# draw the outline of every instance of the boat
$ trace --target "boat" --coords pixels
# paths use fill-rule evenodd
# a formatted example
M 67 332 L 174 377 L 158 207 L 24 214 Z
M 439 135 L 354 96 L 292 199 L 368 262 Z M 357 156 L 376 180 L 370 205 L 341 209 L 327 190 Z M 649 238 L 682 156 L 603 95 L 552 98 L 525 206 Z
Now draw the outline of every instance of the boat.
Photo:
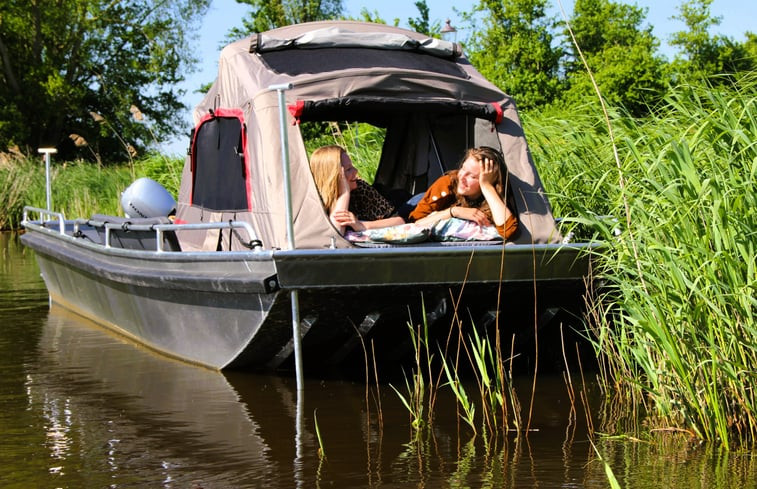
M 287 26 L 231 43 L 221 51 L 216 81 L 195 109 L 193 130 L 173 216 L 143 212 L 121 199 L 126 216 L 97 215 L 70 219 L 50 209 L 25 207 L 22 242 L 35 252 L 51 301 L 163 354 L 214 369 L 296 370 L 307 372 L 365 364 L 399 365 L 414 353 L 408 325 L 424 324 L 446 339 L 454 321 L 462 318 L 476 327 L 534 338 L 534 328 L 581 306 L 591 273 L 593 253 L 602 243 L 571 240 L 562 235 L 532 158 L 513 98 L 484 78 L 468 61 L 459 45 L 393 26 L 351 21 L 324 21 Z M 386 130 L 373 186 L 418 195 L 441 174 L 455 168 L 466 147 L 487 145 L 501 150 L 505 157 L 520 224 L 516 239 L 505 241 L 354 242 L 346 239 L 330 224 L 310 173 L 302 126 L 335 121 L 363 122 Z M 161 192 L 149 192 L 142 205 Z

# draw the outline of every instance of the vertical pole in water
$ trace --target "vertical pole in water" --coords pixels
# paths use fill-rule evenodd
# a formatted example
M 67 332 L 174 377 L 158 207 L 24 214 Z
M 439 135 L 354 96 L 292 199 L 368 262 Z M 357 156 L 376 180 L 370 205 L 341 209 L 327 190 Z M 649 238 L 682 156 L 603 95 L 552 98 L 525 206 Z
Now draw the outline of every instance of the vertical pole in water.
M 57 153 L 57 149 L 50 147 L 38 148 L 38 153 L 45 155 L 46 184 L 46 208 L 48 211 L 52 211 L 51 196 L 50 163 L 51 155 Z
M 293 347 L 295 356 L 295 366 L 297 389 L 297 400 L 295 430 L 295 444 L 296 448 L 295 467 L 295 473 L 296 487 L 300 488 L 304 485 L 301 477 L 302 465 L 302 435 L 304 394 L 303 367 L 301 345 L 300 316 L 297 290 L 291 290 L 291 299 Z M 294 236 L 290 171 L 290 161 L 288 147 L 288 132 L 286 124 L 285 91 L 292 88 L 292 84 L 269 85 L 269 90 L 276 90 L 278 94 L 278 99 L 280 122 L 281 152 L 283 171 L 288 248 L 291 250 L 295 249 L 295 240 Z
M 288 132 L 286 124 L 285 91 L 292 88 L 292 84 L 269 85 L 270 90 L 276 90 L 278 94 L 282 159 L 285 196 L 288 246 L 292 251 L 295 247 L 295 243 L 293 223 L 292 198 L 290 175 L 290 161 L 288 147 Z M 297 388 L 300 393 L 303 389 L 303 370 L 302 361 L 299 306 L 297 290 L 291 290 L 291 299 L 293 343 L 295 358 L 295 365 Z

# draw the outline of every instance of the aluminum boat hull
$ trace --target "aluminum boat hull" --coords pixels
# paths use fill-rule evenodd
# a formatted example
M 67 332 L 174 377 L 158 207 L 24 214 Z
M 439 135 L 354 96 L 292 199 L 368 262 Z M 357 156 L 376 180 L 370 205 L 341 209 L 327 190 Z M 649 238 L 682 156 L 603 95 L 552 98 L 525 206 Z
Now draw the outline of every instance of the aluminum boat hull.
M 455 317 L 471 319 L 474 324 L 531 331 L 517 322 L 527 320 L 538 321 L 540 313 L 557 308 L 579 306 L 590 269 L 592 245 L 436 245 L 346 249 L 200 252 L 163 252 L 107 247 L 39 223 L 28 222 L 21 241 L 35 252 L 52 301 L 163 354 L 215 369 L 237 368 L 280 369 L 292 366 L 292 290 L 297 292 L 305 370 L 327 366 L 337 366 L 350 359 L 364 361 L 364 352 L 372 348 L 383 361 L 394 364 L 413 352 L 407 323 L 420 324 L 423 318 L 445 338 Z

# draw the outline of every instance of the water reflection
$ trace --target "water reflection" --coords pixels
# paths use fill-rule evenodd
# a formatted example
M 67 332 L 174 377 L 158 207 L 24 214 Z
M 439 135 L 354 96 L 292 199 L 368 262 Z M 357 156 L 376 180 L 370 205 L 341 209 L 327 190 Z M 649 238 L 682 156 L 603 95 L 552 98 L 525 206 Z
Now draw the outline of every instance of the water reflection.
M 559 480 L 580 480 L 585 487 L 605 483 L 601 472 L 587 481 L 586 463 L 593 458 L 587 443 L 571 439 L 579 423 L 572 423 L 568 433 L 565 421 L 571 409 L 561 392 L 536 392 L 545 403 L 534 414 L 529 438 L 512 436 L 486 442 L 481 434 L 473 438 L 465 425 L 458 424 L 453 398 L 441 391 L 433 424 L 417 432 L 412 429 L 407 411 L 389 386 L 374 387 L 339 381 L 306 380 L 301 431 L 297 437 L 297 393 L 294 379 L 237 372 L 223 374 L 168 359 L 137 347 L 58 307 L 51 308 L 39 337 L 36 363 L 29 366 L 24 382 L 30 411 L 39 413 L 43 440 L 46 477 L 72 487 L 86 480 L 100 484 L 182 487 L 313 487 L 317 485 L 335 487 L 461 487 L 487 485 L 510 487 Z M 323 443 L 320 447 L 315 431 L 316 418 Z M 325 460 L 318 457 L 319 447 L 325 451 Z
M 194 481 L 208 481 L 221 476 L 227 483 L 226 473 L 236 470 L 243 474 L 256 474 L 252 480 L 267 480 L 270 476 L 269 448 L 260 435 L 260 429 L 224 376 L 219 373 L 162 358 L 150 352 L 139 349 L 58 308 L 52 308 L 39 341 L 39 362 L 26 378 L 31 406 L 39 405 L 46 420 L 47 449 L 56 474 L 71 475 L 85 462 L 103 478 L 111 480 L 139 478 L 144 482 L 165 484 L 171 482 L 185 486 Z M 86 451 L 94 449 L 102 452 L 100 457 Z

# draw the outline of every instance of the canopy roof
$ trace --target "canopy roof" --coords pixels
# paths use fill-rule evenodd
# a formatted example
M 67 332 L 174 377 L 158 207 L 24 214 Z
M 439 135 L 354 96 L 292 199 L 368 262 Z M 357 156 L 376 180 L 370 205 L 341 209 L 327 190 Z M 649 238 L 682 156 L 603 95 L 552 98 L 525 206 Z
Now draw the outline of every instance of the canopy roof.
M 189 222 L 237 219 L 250 221 L 266 247 L 287 248 L 283 163 L 281 159 L 280 116 L 277 92 L 269 87 L 291 84 L 292 88 L 286 91 L 286 128 L 288 138 L 295 241 L 296 248 L 351 247 L 331 225 L 323 209 L 309 169 L 308 159 L 298 121 L 364 121 L 387 129 L 375 183 L 385 189 L 401 189 L 412 194 L 420 193 L 444 171 L 456 168 L 467 147 L 489 145 L 503 150 L 517 203 L 521 227 L 518 242 L 547 242 L 559 239 L 548 202 L 529 154 L 514 101 L 476 71 L 457 45 L 393 26 L 349 21 L 327 21 L 288 26 L 252 36 L 226 46 L 221 52 L 217 79 L 193 114 L 198 127 L 187 163 L 179 197 L 178 218 Z M 230 141 L 233 151 L 218 151 L 218 158 L 228 159 L 230 153 L 239 156 L 238 164 L 215 164 L 202 146 L 214 141 Z M 220 113 L 239 121 L 231 137 L 200 129 L 201 122 L 220 120 Z M 249 195 L 224 208 L 224 199 L 212 199 L 212 207 L 192 197 L 226 193 L 229 187 L 246 188 Z M 203 235 L 192 239 L 199 248 L 218 246 L 219 236 Z M 218 170 L 198 171 L 198 166 L 209 165 Z M 244 178 L 244 185 L 229 180 Z

